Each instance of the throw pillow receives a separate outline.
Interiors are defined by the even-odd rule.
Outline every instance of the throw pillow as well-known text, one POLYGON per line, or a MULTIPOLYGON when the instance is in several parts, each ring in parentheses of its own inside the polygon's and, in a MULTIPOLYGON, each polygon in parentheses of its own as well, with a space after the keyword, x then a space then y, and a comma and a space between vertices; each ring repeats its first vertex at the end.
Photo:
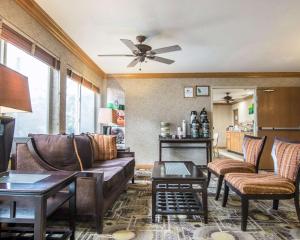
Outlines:
POLYGON ((117 153, 116 136, 112 135, 106 135, 98 134, 94 134, 93 137, 93 143, 94 157, 94 161, 98 161, 109 160, 113 159, 117 157, 117 153))

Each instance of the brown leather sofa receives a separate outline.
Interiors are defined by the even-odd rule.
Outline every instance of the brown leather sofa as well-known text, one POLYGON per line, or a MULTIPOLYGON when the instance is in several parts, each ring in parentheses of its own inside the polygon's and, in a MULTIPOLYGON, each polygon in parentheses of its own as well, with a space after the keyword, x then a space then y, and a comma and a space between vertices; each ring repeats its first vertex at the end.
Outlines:
POLYGON ((85 134, 77 135, 57 135, 35 134, 29 136, 27 141, 20 142, 16 141, 15 153, 13 154, 12 169, 18 170, 46 172, 47 171, 78 171, 76 200, 77 215, 82 219, 83 217, 87 218, 93 217, 96 223, 96 229, 99 234, 103 229, 103 218, 105 213, 114 203, 118 198, 122 192, 126 191, 128 180, 134 182, 134 175, 135 161, 133 152, 118 152, 117 158, 111 160, 107 160, 95 162, 93 155, 93 149, 90 136, 85 134))

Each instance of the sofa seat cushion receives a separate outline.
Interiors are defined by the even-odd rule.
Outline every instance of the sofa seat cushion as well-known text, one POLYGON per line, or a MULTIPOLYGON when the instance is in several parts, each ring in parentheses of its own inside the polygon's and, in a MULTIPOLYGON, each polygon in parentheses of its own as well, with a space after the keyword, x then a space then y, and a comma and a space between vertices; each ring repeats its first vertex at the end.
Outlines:
POLYGON ((274 174, 272 173, 262 173, 258 174, 254 173, 229 173, 225 175, 225 179, 228 183, 239 191, 244 194, 291 194, 295 192, 295 187, 294 183, 290 180, 274 174))
POLYGON ((115 187, 116 188, 120 187, 124 182, 126 178, 125 175, 125 170, 123 167, 119 167, 115 166, 116 167, 98 168, 94 168, 88 169, 88 171, 95 172, 103 172, 104 174, 103 192, 104 196, 105 197, 109 196, 111 191, 113 191, 115 187))
POLYGON ((116 158, 112 160, 100 161, 96 162, 93 164, 93 168, 100 168, 107 169, 113 167, 120 167, 124 168, 126 177, 128 177, 133 174, 135 165, 135 161, 133 157, 128 157, 124 158, 116 158))
POLYGON ((215 160, 211 162, 208 164, 208 168, 219 175, 224 175, 228 173, 236 172, 239 173, 239 172, 246 173, 254 173, 255 171, 255 167, 254 165, 250 163, 237 160, 229 159, 218 159, 220 160, 215 160))

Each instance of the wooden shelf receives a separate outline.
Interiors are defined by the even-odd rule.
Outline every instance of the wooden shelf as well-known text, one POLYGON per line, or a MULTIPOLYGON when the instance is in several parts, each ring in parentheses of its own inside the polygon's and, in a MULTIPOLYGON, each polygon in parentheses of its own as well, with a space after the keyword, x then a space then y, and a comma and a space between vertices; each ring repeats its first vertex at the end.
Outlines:
MULTIPOLYGON (((66 202, 72 197, 72 194, 70 194, 66 192, 60 192, 55 195, 54 196, 49 198, 47 202, 47 211, 46 213, 48 218, 56 210, 66 202)), ((18 202, 17 201, 16 210, 16 219, 21 222, 29 222, 30 220, 34 221, 34 210, 33 206, 18 206, 18 202)), ((3 222, 14 222, 10 218, 10 203, 8 202, 3 202, 0 206, 0 221, 3 222)))
MULTIPOLYGON (((33 227, 24 227, 19 226, 15 227, 5 227, 1 228, 1 238, 5 239, 26 240, 31 240, 34 238, 33 233, 34 230, 33 227)), ((72 233, 69 229, 65 228, 60 228, 58 229, 54 227, 48 227, 46 230, 47 234, 46 235, 46 240, 64 240, 69 239, 72 233)))
POLYGON ((201 203, 198 199, 198 196, 193 192, 157 192, 156 201, 156 214, 160 214, 162 215, 167 214, 176 215, 180 214, 189 215, 194 215, 203 214, 203 208, 201 203))

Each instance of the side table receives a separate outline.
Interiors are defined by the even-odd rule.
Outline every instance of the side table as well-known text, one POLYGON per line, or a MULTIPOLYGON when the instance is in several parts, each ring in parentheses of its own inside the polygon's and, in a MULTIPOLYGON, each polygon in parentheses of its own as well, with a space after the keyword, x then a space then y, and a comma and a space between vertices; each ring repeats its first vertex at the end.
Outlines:
POLYGON ((126 147, 122 148, 117 148, 117 151, 120 152, 130 152, 130 147, 126 147))
POLYGON ((165 137, 159 136, 159 161, 163 161, 162 156, 162 149, 198 149, 200 150, 205 149, 206 151, 206 165, 210 162, 212 161, 212 145, 213 139, 211 138, 206 138, 202 137, 198 138, 193 138, 190 136, 185 137, 187 138, 180 138, 182 139, 177 138, 173 139, 172 137, 165 137))
MULTIPOLYGON (((69 224, 70 230, 63 234, 63 239, 67 239, 69 236, 71 240, 74 240, 75 226, 76 200, 76 172, 44 172, 40 173, 34 172, 12 171, 0 173, 0 223, 23 223, 33 224, 33 228, 30 229, 34 231, 34 240, 42 240, 46 239, 46 219, 60 207, 65 203, 69 201, 69 224), (69 191, 62 191, 67 187, 69 191)), ((20 228, 16 225, 13 230, 11 227, 10 229, 0 228, 0 239, 2 234, 7 234, 11 232, 28 232, 29 230, 24 230, 24 227, 20 228)))

